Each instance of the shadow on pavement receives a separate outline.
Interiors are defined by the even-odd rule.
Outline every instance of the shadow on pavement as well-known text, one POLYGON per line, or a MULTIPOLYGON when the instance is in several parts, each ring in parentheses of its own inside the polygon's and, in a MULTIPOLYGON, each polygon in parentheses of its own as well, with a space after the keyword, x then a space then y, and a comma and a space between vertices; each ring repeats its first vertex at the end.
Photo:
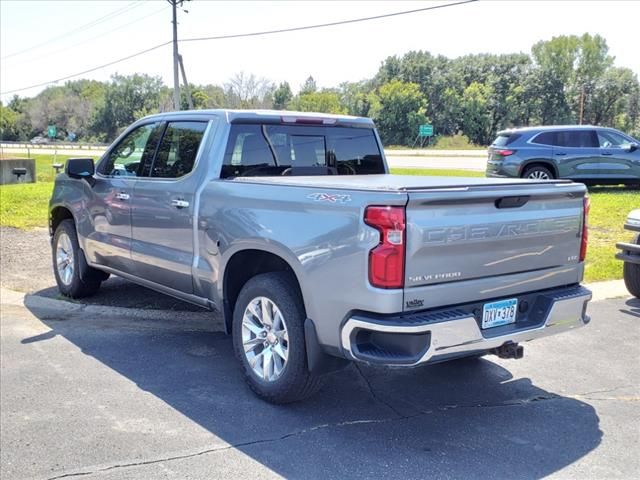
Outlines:
POLYGON ((624 303, 630 308, 625 308, 620 310, 621 312, 640 318, 640 299, 635 298, 631 298, 624 303))
MULTIPOLYGON (((101 286, 97 293, 82 299, 81 303, 90 305, 113 306, 127 308, 156 309, 163 310, 184 311, 205 312, 207 310, 195 305, 188 303, 117 277, 112 276, 105 282, 101 286)), ((32 294, 50 298, 61 298, 58 288, 55 285, 47 288, 41 289, 32 294)))
POLYGON ((54 319, 27 303, 27 308, 51 329, 50 333, 23 339, 23 343, 44 342, 58 334, 76 345, 85 354, 101 362, 246 455, 284 477, 327 478, 541 478, 568 466, 597 447, 602 439, 598 417, 593 407, 577 399, 564 397, 537 387, 527 378, 514 379, 508 370, 488 360, 466 360, 409 370, 392 370, 353 366, 329 376, 325 388, 315 397, 305 402, 286 406, 274 406, 257 399, 244 384, 233 354, 230 338, 218 333, 160 326, 144 319, 121 328, 123 320, 89 319, 80 316, 54 319))

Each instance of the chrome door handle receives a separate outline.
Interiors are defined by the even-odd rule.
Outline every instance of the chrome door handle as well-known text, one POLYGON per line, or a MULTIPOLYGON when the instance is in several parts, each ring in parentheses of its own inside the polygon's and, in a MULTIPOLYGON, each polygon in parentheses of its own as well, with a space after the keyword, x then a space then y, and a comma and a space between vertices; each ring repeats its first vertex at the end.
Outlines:
POLYGON ((180 208, 185 208, 189 206, 189 202, 181 199, 175 199, 171 200, 171 205, 177 208, 182 209, 180 208))
POLYGON ((601 155, 606 156, 610 156, 613 154, 610 152, 604 152, 602 153, 601 154, 601 155))
POLYGON ((128 193, 122 192, 120 192, 115 195, 115 197, 116 199, 125 201, 130 199, 130 195, 128 193))

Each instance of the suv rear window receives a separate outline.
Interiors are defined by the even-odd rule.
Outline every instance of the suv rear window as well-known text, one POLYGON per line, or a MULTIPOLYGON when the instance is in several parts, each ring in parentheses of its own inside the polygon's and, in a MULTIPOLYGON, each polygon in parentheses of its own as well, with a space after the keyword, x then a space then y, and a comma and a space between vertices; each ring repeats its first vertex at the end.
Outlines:
POLYGON ((522 135, 518 134, 499 134, 492 144, 492 146, 497 147, 503 147, 508 145, 512 143, 516 140, 522 135))
POLYGON ((368 128, 257 124, 232 124, 221 174, 222 178, 245 176, 359 174, 380 174, 385 172, 382 156, 373 129, 368 128))

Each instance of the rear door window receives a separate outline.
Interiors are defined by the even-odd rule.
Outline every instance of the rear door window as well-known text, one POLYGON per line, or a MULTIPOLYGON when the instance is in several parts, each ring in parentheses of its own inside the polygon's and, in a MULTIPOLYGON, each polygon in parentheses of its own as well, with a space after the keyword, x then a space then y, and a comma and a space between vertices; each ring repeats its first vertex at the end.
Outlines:
POLYGON ((599 147, 598 139, 595 130, 569 130, 567 131, 561 131, 557 132, 557 145, 559 146, 577 148, 592 148, 599 147))
POLYGON ((373 129, 366 128, 276 125, 232 124, 221 174, 222 178, 241 176, 359 174, 376 174, 385 173, 384 163, 373 129))

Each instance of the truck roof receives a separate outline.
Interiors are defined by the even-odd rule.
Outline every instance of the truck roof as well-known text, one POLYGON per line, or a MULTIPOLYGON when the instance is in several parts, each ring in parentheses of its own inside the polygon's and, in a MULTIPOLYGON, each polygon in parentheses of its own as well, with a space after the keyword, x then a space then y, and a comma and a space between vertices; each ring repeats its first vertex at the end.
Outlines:
POLYGON ((281 110, 266 110, 254 109, 250 110, 234 109, 205 109, 201 110, 191 110, 166 112, 145 117, 147 119, 170 116, 174 117, 200 115, 205 116, 224 116, 229 123, 242 120, 251 121, 263 120, 270 123, 276 121, 280 122, 283 117, 305 118, 332 119, 346 121, 350 123, 359 123, 365 125, 374 125, 373 121, 369 118, 316 112, 304 112, 281 110))

